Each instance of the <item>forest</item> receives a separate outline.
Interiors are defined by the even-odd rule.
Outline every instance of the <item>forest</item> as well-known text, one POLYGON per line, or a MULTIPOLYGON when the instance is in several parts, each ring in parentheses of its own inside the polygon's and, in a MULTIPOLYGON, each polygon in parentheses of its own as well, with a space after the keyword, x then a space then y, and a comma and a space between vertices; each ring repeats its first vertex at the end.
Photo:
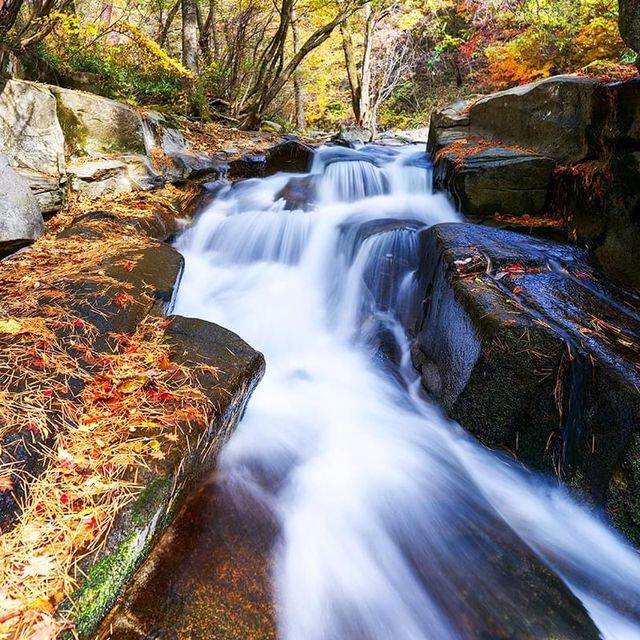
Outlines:
POLYGON ((619 36, 617 0, 409 0, 405 1, 313 0, 260 1, 192 0, 99 3, 69 0, 2 0, 0 7, 0 62, 6 73, 13 64, 23 65, 32 78, 85 87, 133 105, 162 107, 207 120, 214 118, 249 129, 267 119, 288 130, 330 130, 348 121, 374 130, 424 126, 432 108, 452 100, 515 86, 554 75, 573 72, 617 78, 632 76, 635 56, 619 36))

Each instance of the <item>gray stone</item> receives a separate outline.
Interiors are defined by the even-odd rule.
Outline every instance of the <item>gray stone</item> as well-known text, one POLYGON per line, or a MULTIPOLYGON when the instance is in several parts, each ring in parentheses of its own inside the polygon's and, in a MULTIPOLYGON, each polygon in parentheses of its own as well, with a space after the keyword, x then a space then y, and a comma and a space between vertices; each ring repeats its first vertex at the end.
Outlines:
POLYGON ((14 166, 53 176, 63 175, 65 171, 64 138, 57 116, 56 102, 48 89, 30 82, 0 79, 0 151, 10 158, 14 166))
POLYGON ((116 101, 92 94, 51 86, 50 89, 57 101, 59 118, 65 137, 68 153, 75 156, 99 156, 105 154, 125 153, 144 154, 146 150, 141 116, 130 107, 116 101))
POLYGON ((173 125, 165 116, 157 112, 150 111, 144 114, 142 121, 145 142, 147 153, 152 153, 152 150, 159 149, 164 153, 169 155, 188 150, 190 146, 179 129, 173 125))
POLYGON ((66 191, 65 192, 66 181, 66 176, 54 176, 45 174, 28 169, 18 167, 17 172, 25 179, 34 195, 40 210, 43 214, 56 212, 64 206, 66 191))
POLYGON ((163 178, 153 170, 146 156, 134 155, 125 155, 107 159, 101 159, 86 161, 78 161, 69 165, 69 173, 73 190, 89 194, 93 197, 98 197, 108 194, 114 194, 126 192, 133 190, 149 190, 162 184, 163 178))
POLYGON ((594 154, 597 149, 599 131, 604 124, 604 110, 606 106, 605 89, 596 79, 574 76, 557 76, 548 79, 487 96, 475 102, 470 109, 470 133, 487 140, 530 149, 551 157, 563 164, 577 163, 594 154))
POLYGON ((192 151, 184 151, 179 153, 169 154, 170 165, 164 169, 166 179, 172 182, 182 182, 187 180, 218 174, 220 163, 214 158, 204 153, 192 151))
POLYGON ((432 153, 435 153, 449 144, 458 140, 467 138, 469 135, 469 108, 472 103, 469 101, 458 101, 441 109, 435 110, 432 112, 427 142, 427 150, 432 153))
POLYGON ((437 157, 434 167, 434 186, 449 192, 455 201, 456 206, 464 213, 470 215, 492 215, 496 213, 512 215, 537 215, 543 211, 555 163, 553 159, 540 155, 502 148, 489 148, 470 155, 460 155, 443 150, 437 157))
POLYGON ((10 165, 8 159, 0 154, 0 252, 15 249, 30 243, 41 235, 44 230, 44 222, 36 201, 27 183, 10 165))

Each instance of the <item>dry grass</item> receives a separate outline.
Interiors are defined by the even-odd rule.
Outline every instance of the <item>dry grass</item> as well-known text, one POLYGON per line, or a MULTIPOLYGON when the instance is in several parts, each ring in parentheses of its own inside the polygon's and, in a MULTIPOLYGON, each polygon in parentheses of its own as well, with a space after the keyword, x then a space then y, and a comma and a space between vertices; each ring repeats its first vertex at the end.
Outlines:
MULTIPOLYGON (((29 249, 0 263, 0 399, 4 408, 0 420, 0 443, 18 434, 26 448, 40 455, 45 462, 43 471, 31 476, 6 446, 0 445, 0 492, 14 493, 20 504, 17 521, 0 532, 0 639, 44 640, 57 637, 62 630, 73 627, 72 621, 55 615, 60 603, 71 596, 81 579, 80 562, 99 550, 118 512, 139 493, 136 470, 158 463, 179 439, 180 428, 208 424, 214 410, 196 382, 197 371, 173 362, 170 348, 165 342, 166 319, 149 316, 140 324, 134 336, 112 335, 113 351, 100 353, 95 350, 96 328, 70 311, 71 279, 84 270, 83 278, 90 279, 106 296, 114 282, 97 267, 106 259, 150 245, 151 240, 141 233, 119 233, 115 224, 102 224, 103 239, 95 240, 55 237, 85 205, 79 198, 49 225, 49 232, 29 249)), ((104 205, 123 219, 142 216, 155 206, 147 201, 148 196, 128 196, 104 205)), ((124 268, 135 269, 135 260, 131 260, 124 268)), ((165 192, 154 198, 173 197, 165 192)), ((83 304, 95 303, 88 297, 83 304)))

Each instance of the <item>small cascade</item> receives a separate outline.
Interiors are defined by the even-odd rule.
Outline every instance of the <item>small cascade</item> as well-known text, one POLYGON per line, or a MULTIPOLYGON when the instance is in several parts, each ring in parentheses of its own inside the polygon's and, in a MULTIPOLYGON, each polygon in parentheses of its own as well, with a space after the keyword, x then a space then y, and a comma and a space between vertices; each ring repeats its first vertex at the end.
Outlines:
POLYGON ((419 231, 429 225, 459 220, 445 198, 431 193, 429 158, 416 147, 397 149, 368 146, 356 151, 329 147, 319 149, 308 181, 298 183, 298 191, 313 182, 315 192, 305 192, 288 211, 283 195, 292 176, 278 175, 222 188, 177 243, 187 262, 175 312, 216 322, 235 331, 266 355, 267 373, 252 398, 240 426, 224 450, 219 463, 235 504, 253 505, 243 514, 249 524, 256 504, 277 522, 272 575, 279 636, 285 640, 464 640, 475 638, 622 640, 640 638, 640 557, 596 516, 577 504, 562 488, 483 447, 423 397, 411 360, 404 326, 423 296, 415 284, 419 231))

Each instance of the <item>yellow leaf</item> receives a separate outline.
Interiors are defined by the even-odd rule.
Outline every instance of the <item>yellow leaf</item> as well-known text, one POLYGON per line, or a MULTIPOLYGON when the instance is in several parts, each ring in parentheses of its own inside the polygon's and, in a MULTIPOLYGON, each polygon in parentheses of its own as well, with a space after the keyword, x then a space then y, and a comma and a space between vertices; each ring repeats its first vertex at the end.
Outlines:
POLYGON ((20 333, 22 330, 22 325, 17 321, 13 319, 4 319, 0 321, 0 333, 4 333, 14 335, 20 333))

